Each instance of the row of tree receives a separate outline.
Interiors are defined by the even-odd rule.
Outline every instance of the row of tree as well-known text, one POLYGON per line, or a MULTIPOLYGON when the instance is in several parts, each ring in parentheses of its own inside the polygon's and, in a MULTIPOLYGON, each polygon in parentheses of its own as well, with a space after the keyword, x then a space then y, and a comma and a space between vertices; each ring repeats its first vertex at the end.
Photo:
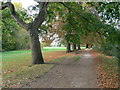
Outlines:
MULTIPOLYGON (((36 11, 37 15, 35 14, 30 15, 28 12, 24 11, 19 13, 19 11, 16 12, 14 6, 11 2, 6 2, 8 3, 2 3, 2 7, 1 7, 3 15, 2 20, 3 18, 3 38, 5 35, 9 36, 10 35, 5 34, 4 36, 5 31, 7 32, 10 31, 9 34, 12 36, 18 36, 20 32, 18 32, 20 30, 21 32, 22 28, 26 29, 29 35, 30 41, 31 51, 32 49, 33 64, 37 64, 44 63, 44 62, 41 51, 39 39, 39 36, 41 36, 43 41, 49 45, 54 39, 58 38, 58 40, 67 45, 67 52, 71 52, 70 44, 73 44, 73 51, 77 50, 76 49, 76 45, 78 48, 77 47, 78 51, 80 48, 80 44, 86 44, 86 48, 89 45, 96 46, 101 50, 104 52, 108 52, 106 53, 112 52, 113 49, 110 50, 111 45, 112 46, 117 54, 113 54, 119 58, 117 51, 119 48, 120 40, 119 42, 120 33, 118 29, 118 23, 117 25, 118 17, 119 16, 117 12, 118 8, 118 3, 111 3, 87 2, 59 2, 54 3, 44 2, 37 2, 39 3, 35 6, 31 6, 31 10, 32 10, 36 11), (13 20, 14 18, 17 23, 21 26, 20 28, 13 20), (13 19, 11 19, 10 14, 10 10, 13 18, 13 19), (9 10, 4 8, 8 7, 10 9, 9 10), (5 22, 6 18, 11 20, 8 20, 5 22), (15 23, 16 24, 11 24, 12 22, 15 23), (4 16, 8 14, 10 15, 6 16, 4 16), (14 34, 17 30, 17 34, 16 33, 14 34), (107 48, 109 49, 107 51, 106 47, 107 48), (11 22, 7 22, 7 21, 11 21, 11 22), (104 6, 104 11, 103 9, 104 6), (112 23, 111 21, 112 18, 112 23)), ((28 38, 26 36, 26 40, 22 40, 27 43, 29 42, 28 38)), ((15 47, 14 43, 16 44, 15 39, 12 43, 14 46, 12 47, 15 47)), ((6 41, 5 40, 6 46, 8 45, 6 42, 9 42, 9 41, 10 40, 6 41)), ((22 41, 20 41, 19 46, 21 42, 22 41)))

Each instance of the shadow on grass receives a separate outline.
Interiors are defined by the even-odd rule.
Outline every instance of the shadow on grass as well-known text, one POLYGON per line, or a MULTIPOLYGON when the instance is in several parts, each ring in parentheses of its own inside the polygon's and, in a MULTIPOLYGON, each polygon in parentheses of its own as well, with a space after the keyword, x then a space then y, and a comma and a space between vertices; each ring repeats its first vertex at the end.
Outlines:
POLYGON ((57 62, 46 62, 43 64, 60 64, 57 62))

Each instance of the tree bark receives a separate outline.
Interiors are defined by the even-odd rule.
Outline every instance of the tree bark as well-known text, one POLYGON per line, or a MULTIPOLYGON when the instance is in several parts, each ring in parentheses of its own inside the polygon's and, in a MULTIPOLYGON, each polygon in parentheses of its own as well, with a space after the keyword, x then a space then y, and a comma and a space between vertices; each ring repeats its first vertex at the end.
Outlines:
POLYGON ((32 64, 43 64, 44 62, 42 54, 41 49, 39 38, 37 32, 37 30, 30 29, 32 30, 29 30, 30 41, 30 45, 32 53, 32 61, 33 59, 32 64))
POLYGON ((76 44, 74 42, 72 46, 73 50, 74 52, 76 49, 76 44))
POLYGON ((67 53, 71 52, 70 45, 70 43, 67 43, 66 53, 67 51, 67 53))
POLYGON ((78 50, 81 50, 80 45, 79 43, 78 46, 78 50))
POLYGON ((91 43, 91 49, 93 45, 91 43))
POLYGON ((86 48, 89 48, 89 44, 86 44, 86 48))

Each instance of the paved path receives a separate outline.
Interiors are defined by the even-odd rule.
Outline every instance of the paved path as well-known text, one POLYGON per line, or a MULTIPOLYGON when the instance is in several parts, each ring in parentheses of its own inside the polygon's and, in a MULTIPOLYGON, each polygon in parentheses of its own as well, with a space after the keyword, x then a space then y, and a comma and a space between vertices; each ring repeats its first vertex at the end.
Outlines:
POLYGON ((72 61, 70 57, 66 58, 66 59, 56 64, 54 68, 50 70, 50 71, 40 78, 36 79, 36 81, 29 83, 28 84, 23 86, 23 88, 97 88, 96 77, 95 66, 93 60, 93 59, 89 53, 89 50, 85 50, 83 55, 79 57, 81 58, 80 59, 76 61, 72 61))

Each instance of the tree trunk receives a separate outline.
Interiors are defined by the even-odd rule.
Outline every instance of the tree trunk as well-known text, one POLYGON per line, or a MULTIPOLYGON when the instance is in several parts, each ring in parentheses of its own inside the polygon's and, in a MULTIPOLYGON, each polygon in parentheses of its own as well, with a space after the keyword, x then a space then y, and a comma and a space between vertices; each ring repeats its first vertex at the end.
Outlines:
POLYGON ((78 50, 81 50, 80 45, 79 43, 78 46, 78 50))
POLYGON ((2 7, 1 5, 0 10, 2 10, 6 8, 7 7, 10 9, 13 19, 22 27, 28 31, 30 36, 30 43, 31 43, 30 45, 32 53, 32 57, 33 61, 32 64, 40 64, 44 63, 41 51, 40 44, 38 36, 37 30, 41 25, 44 21, 45 20, 46 8, 48 4, 48 2, 43 2, 39 3, 40 8, 39 6, 39 12, 37 16, 34 20, 35 21, 32 21, 28 24, 21 19, 20 19, 18 14, 16 14, 15 8, 13 4, 10 2, 5 2, 7 3, 2 3, 2 7))
POLYGON ((76 44, 74 42, 72 46, 74 47, 72 47, 74 52, 76 49, 76 44))
POLYGON ((66 52, 69 53, 67 52, 71 52, 70 47, 70 43, 67 43, 67 48, 66 52))
POLYGON ((92 45, 91 43, 91 47, 92 49, 92 45))
POLYGON ((32 53, 32 64, 43 64, 44 62, 42 54, 39 40, 37 32, 37 30, 35 30, 31 29, 30 31, 29 29, 30 39, 30 45, 32 53))
POLYGON ((90 47, 88 46, 90 45, 86 44, 86 48, 90 47))

